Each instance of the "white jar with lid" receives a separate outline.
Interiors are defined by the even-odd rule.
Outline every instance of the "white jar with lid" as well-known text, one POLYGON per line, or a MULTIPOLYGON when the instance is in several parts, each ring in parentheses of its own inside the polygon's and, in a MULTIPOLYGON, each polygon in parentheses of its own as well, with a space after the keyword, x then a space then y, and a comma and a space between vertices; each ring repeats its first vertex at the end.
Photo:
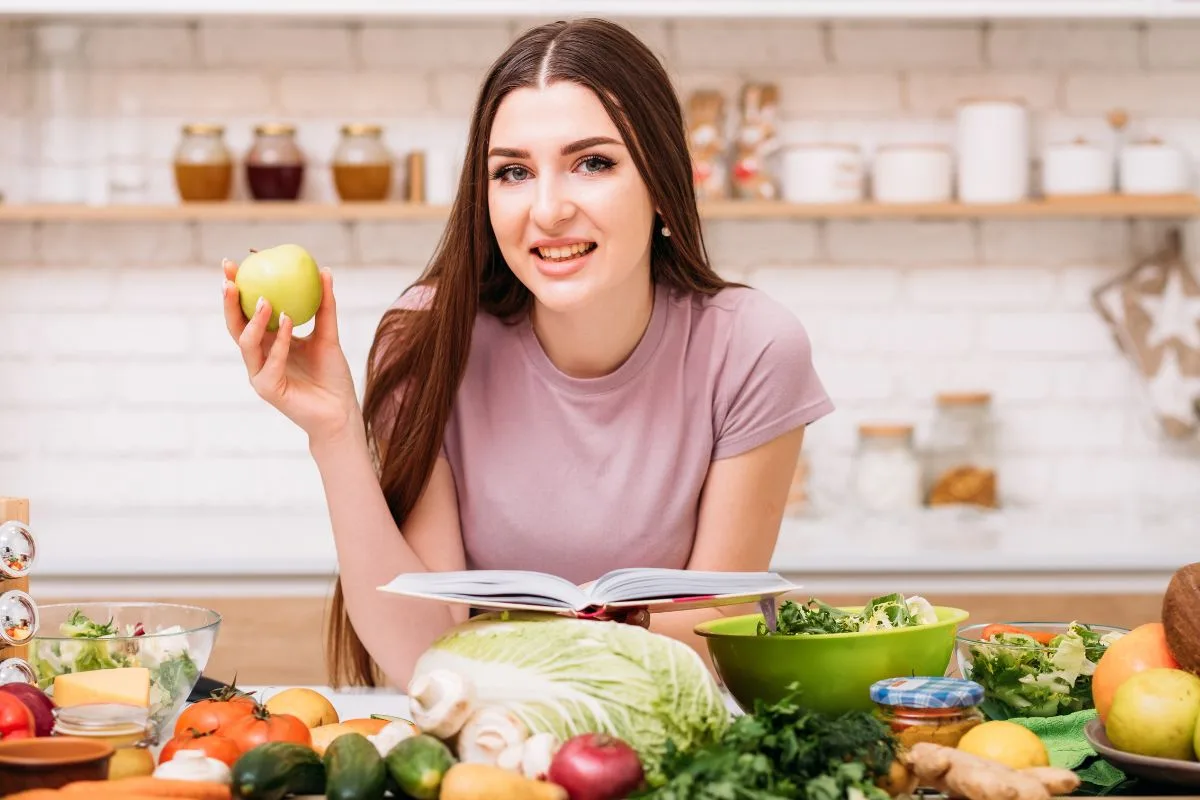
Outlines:
POLYGON ((1042 190, 1045 197, 1095 195, 1108 194, 1113 191, 1115 174, 1113 162, 1108 150, 1096 143, 1090 142, 1082 138, 1077 138, 1071 141, 1050 144, 1045 148, 1042 158, 1042 190))
POLYGON ((926 144, 917 143, 903 144, 884 144, 876 150, 872 172, 873 196, 876 201, 882 203, 928 203, 947 202, 953 198, 953 158, 948 145, 932 143, 926 144))
POLYGON ((847 143, 802 143, 789 146, 783 154, 783 199, 792 203, 833 204, 858 202, 863 199, 865 178, 862 154, 858 145, 847 143))
POLYGON ((969 99, 958 106, 956 117, 957 184, 958 200, 963 203, 1011 203, 1023 201, 1029 196, 1030 172, 1030 127, 1028 110, 1023 102, 1017 99, 969 99))
POLYGON ((852 494, 861 508, 875 512, 897 512, 918 509, 922 504, 922 475, 920 462, 913 445, 913 426, 906 424, 874 424, 866 423, 859 426, 859 439, 852 479, 852 494))
POLYGON ((1128 195, 1159 195, 1183 193, 1190 191, 1192 184, 1191 168, 1183 150, 1155 138, 1130 143, 1122 148, 1119 158, 1119 183, 1121 193, 1128 195))

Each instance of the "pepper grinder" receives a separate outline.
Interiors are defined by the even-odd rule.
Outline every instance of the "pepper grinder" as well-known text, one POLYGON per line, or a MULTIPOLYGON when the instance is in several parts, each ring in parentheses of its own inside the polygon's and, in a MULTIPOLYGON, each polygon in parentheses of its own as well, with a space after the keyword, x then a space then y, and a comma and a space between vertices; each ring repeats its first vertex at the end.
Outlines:
POLYGON ((36 543, 29 526, 29 499, 0 496, 0 684, 16 682, 36 683, 36 675, 31 666, 28 657, 29 642, 38 631, 38 612, 36 604, 29 593, 29 573, 36 557, 36 543))

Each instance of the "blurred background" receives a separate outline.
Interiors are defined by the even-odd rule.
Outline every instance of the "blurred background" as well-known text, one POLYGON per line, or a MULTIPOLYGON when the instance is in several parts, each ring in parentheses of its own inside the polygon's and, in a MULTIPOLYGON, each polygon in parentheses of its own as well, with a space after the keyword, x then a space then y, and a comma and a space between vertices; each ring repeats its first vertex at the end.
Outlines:
MULTIPOLYGON (((992 618, 1071 619, 1087 608, 1093 621, 1129 625, 1154 617, 1169 574, 1200 555, 1200 285, 1196 265, 1196 160, 1200 153, 1200 12, 1160 0, 1005 2, 651 2, 624 5, 620 16, 667 64, 685 106, 710 257, 722 274, 768 291, 795 310, 811 334, 817 367, 839 409, 809 430, 773 566, 826 599, 911 590, 992 618)), ((423 4, 421 15, 366 2, 260 3, 248 17, 221 14, 222 4, 91 3, 0 3, 0 126, 0 496, 27 498, 38 551, 29 586, 36 599, 189 598, 227 615, 210 673, 244 682, 323 682, 321 626, 336 561, 321 488, 302 433, 254 395, 218 307, 219 261, 284 242, 300 243, 336 273, 343 343, 359 377, 381 312, 421 271, 441 231, 457 178, 468 116, 483 72, 521 30, 548 19, 608 12, 599 5, 512 2, 423 4)))

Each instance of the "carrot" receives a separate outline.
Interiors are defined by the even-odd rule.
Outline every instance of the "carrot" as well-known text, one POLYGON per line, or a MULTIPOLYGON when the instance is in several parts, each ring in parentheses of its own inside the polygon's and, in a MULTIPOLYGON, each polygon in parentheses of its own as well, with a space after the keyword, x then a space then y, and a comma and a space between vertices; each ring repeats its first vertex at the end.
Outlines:
POLYGON ((61 795, 57 789, 32 789, 4 796, 5 800, 61 800, 61 795))
POLYGON ((1004 624, 990 624, 983 629, 982 636, 982 640, 991 640, 996 634, 1019 634, 1028 636, 1034 639, 1043 645, 1048 645, 1057 634, 1052 632, 1036 631, 1027 630, 1016 626, 1004 624))
POLYGON ((138 776, 109 781, 76 781, 63 787, 63 791, 72 795, 77 795, 90 793, 97 798, 119 794, 123 797, 131 797, 177 798, 181 800, 231 800, 231 788, 223 783, 207 781, 185 781, 145 776, 138 776))

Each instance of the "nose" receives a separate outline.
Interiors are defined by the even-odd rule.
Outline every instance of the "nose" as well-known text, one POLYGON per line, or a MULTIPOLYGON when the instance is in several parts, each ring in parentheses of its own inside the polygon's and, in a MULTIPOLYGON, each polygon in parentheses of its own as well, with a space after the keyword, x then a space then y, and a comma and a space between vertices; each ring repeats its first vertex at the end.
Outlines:
POLYGON ((536 185, 536 194, 531 210, 532 221, 542 230, 550 231, 557 228, 570 219, 575 212, 575 206, 568 189, 558 175, 547 178, 540 178, 536 185))

